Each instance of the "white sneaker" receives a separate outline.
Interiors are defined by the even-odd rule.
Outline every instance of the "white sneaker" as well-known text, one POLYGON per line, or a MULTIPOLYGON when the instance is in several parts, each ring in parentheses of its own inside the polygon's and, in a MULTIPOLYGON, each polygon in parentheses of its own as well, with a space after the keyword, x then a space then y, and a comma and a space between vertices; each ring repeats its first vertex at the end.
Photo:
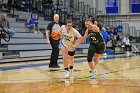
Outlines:
POLYGON ((107 56, 107 54, 105 53, 102 55, 107 56))
POLYGON ((69 78, 70 76, 70 72, 69 71, 65 71, 64 78, 69 78))
POLYGON ((130 52, 127 51, 126 54, 128 56, 130 56, 130 52))
POLYGON ((96 73, 96 71, 94 70, 92 71, 91 72, 91 77, 89 78, 93 79, 96 79, 97 78, 96 73))
POLYGON ((69 69, 70 71, 70 76, 73 76, 73 69, 69 69))

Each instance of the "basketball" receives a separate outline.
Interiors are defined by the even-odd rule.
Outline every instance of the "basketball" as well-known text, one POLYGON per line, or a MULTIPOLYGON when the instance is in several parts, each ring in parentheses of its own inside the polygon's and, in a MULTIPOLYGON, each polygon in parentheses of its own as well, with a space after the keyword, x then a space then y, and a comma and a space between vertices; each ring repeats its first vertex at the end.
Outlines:
POLYGON ((51 36, 54 40, 59 40, 61 36, 61 32, 58 30, 53 30, 51 36))

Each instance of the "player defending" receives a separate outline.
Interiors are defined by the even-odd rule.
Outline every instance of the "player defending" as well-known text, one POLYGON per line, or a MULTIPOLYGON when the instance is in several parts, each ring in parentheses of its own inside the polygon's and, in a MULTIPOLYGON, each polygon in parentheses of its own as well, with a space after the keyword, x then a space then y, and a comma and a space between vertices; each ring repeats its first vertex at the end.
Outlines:
POLYGON ((80 41, 82 40, 82 36, 80 34, 76 29, 72 27, 72 22, 71 20, 67 20, 66 24, 62 26, 60 30, 62 38, 61 41, 61 49, 63 58, 63 62, 65 71, 64 77, 66 78, 70 77, 73 73, 74 56, 75 54, 75 48, 71 46, 76 42, 76 39, 79 39, 80 41))
POLYGON ((92 73, 91 78, 94 78, 92 79, 96 78, 96 74, 95 67, 98 63, 101 56, 101 54, 103 54, 105 50, 105 42, 100 32, 99 27, 98 27, 90 22, 91 21, 87 19, 86 21, 85 19, 85 25, 87 29, 84 36, 83 35, 83 39, 81 39, 76 43, 72 46, 75 47, 85 40, 89 37, 90 39, 90 45, 88 51, 87 59, 91 72, 92 73), (92 62, 93 56, 94 58, 94 62, 92 62))

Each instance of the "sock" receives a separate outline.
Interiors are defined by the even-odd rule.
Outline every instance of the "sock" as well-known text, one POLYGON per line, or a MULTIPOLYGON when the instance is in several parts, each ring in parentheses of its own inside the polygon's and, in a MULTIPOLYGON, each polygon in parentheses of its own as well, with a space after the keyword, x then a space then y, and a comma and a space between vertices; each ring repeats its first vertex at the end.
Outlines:
POLYGON ((66 71, 69 71, 69 68, 65 68, 66 71))
POLYGON ((73 66, 68 67, 71 69, 73 69, 73 66))

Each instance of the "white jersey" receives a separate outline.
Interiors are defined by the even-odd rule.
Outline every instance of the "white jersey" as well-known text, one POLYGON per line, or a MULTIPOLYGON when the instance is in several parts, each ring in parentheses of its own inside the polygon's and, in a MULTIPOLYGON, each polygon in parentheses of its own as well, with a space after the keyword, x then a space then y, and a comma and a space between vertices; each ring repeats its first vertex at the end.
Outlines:
POLYGON ((64 47, 68 49, 68 51, 74 51, 75 49, 70 46, 75 42, 76 38, 78 38, 78 40, 81 36, 79 32, 74 28, 72 28, 72 30, 68 33, 64 24, 63 26, 61 26, 60 30, 62 34, 61 45, 61 47, 64 47))

